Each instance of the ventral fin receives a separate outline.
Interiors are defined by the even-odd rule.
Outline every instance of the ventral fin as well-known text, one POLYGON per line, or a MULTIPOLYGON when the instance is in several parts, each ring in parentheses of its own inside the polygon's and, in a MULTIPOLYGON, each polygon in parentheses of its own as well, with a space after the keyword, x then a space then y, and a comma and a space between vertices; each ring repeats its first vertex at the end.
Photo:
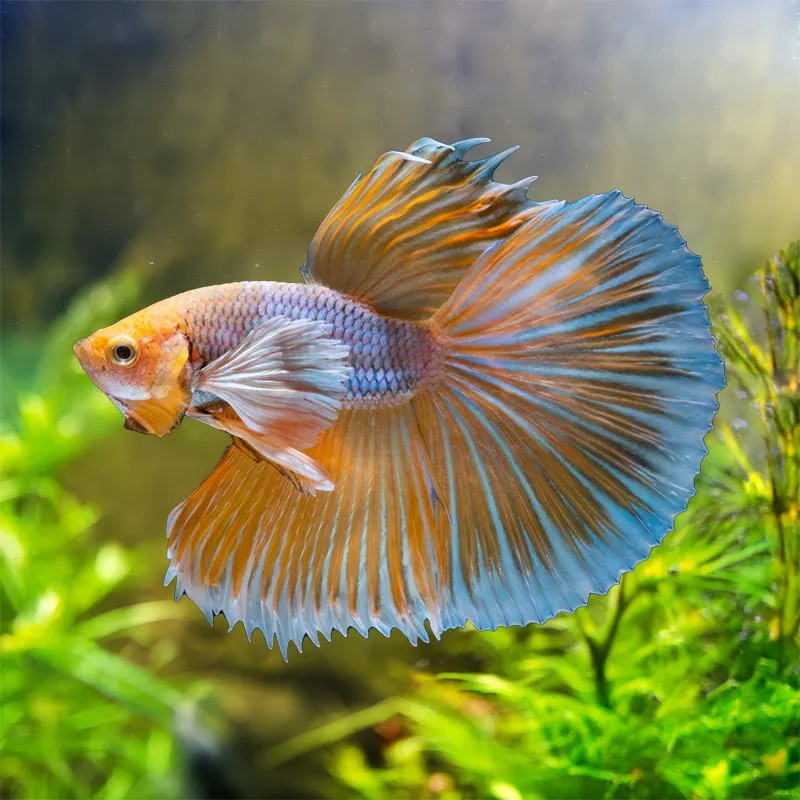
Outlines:
POLYGON ((292 441, 291 430, 253 431, 247 427, 232 408, 222 401, 197 409, 189 409, 188 414, 194 418, 231 435, 236 445, 255 460, 265 460, 272 463, 300 493, 315 495, 317 491, 330 491, 335 487, 330 475, 316 460, 287 443, 292 441))
POLYGON ((338 414, 350 371, 347 362, 349 351, 346 345, 330 337, 331 326, 314 320, 274 317, 249 333, 238 346, 210 363, 200 371, 197 388, 221 399, 235 411, 237 430, 233 434, 245 438, 239 427, 253 439, 253 446, 261 452, 269 446, 274 452, 269 457, 272 461, 276 452, 310 447, 315 443, 320 433, 329 427, 338 414))
POLYGON ((526 195, 530 180, 509 185, 492 181, 495 168, 517 148, 478 161, 463 161, 466 150, 489 139, 473 139, 448 145, 423 137, 412 144, 405 153, 389 152, 380 157, 369 172, 357 178, 323 222, 312 241, 302 273, 305 280, 314 281, 369 302, 381 313, 405 319, 423 319, 430 316, 445 301, 477 257, 491 245, 506 238, 547 204, 529 202, 526 195))

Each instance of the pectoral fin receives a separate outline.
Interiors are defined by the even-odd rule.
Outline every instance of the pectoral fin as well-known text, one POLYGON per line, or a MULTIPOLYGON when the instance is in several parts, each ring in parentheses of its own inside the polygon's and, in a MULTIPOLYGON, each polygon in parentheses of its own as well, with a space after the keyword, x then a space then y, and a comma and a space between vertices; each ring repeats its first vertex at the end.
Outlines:
POLYGON ((270 443, 276 452, 291 449, 304 449, 315 444, 320 433, 329 427, 338 414, 350 369, 347 364, 349 347, 330 337, 330 325, 313 320, 276 317, 249 333, 240 345, 209 364, 200 372, 198 388, 220 398, 230 405, 249 434, 270 443))

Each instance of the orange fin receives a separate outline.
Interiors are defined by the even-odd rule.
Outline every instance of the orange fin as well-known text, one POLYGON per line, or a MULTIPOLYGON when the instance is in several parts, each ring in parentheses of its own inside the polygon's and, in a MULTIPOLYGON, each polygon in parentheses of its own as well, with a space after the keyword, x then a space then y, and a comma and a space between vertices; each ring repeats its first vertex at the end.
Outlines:
POLYGON ((126 401, 127 409, 126 428, 136 431, 163 437, 179 425, 188 406, 190 396, 189 392, 177 386, 174 390, 159 398, 149 399, 138 401, 126 401))
POLYGON ((405 153, 389 152, 380 157, 367 175, 359 176, 324 220, 311 243, 302 273, 304 277, 366 301, 382 313, 399 318, 418 319, 428 318, 449 295, 478 256, 489 246, 511 234, 541 207, 525 198, 533 177, 508 186, 491 180, 496 167, 517 148, 477 161, 461 160, 468 149, 489 139, 474 139, 446 145, 425 137, 412 144, 405 153))
POLYGON ((326 432, 310 455, 335 477, 335 488, 315 497, 298 493, 293 485, 265 462, 254 460, 238 447, 229 447, 218 466, 192 496, 173 511, 168 522, 170 566, 166 582, 177 576, 177 596, 184 592, 210 617, 222 611, 231 626, 242 620, 249 636, 258 627, 271 647, 274 638, 285 657, 290 641, 300 649, 306 635, 317 645, 319 634, 329 639, 332 631, 354 628, 364 635, 373 627, 385 634, 396 627, 412 640, 427 639, 426 618, 436 636, 454 621, 442 617, 441 608, 447 593, 451 543, 447 516, 427 474, 427 458, 410 403, 404 407, 375 412, 345 411, 332 429, 326 432))

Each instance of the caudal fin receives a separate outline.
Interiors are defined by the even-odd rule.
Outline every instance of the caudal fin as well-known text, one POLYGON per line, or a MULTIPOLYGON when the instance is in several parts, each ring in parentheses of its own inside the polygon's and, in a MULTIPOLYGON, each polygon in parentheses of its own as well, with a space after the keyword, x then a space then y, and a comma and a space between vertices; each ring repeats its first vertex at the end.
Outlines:
POLYGON ((481 598, 472 621, 480 628, 542 620, 585 603, 591 592, 604 593, 661 541, 691 497, 724 378, 722 363, 715 349, 703 296, 709 288, 698 257, 690 253, 676 231, 653 212, 614 192, 545 207, 512 237, 484 253, 433 319, 447 353, 445 376, 438 390, 421 399, 417 413, 427 421, 426 440, 437 474, 441 475, 459 558, 451 596, 481 598))
POLYGON ((270 464, 255 459, 245 448, 231 447, 204 484, 172 513, 168 524, 170 567, 168 574, 209 616, 223 610, 231 626, 241 619, 249 632, 258 627, 286 653, 288 643, 355 628, 362 633, 399 629, 413 641, 471 621, 479 628, 538 622, 585 603, 591 592, 605 592, 662 540, 691 495, 724 378, 702 299, 708 288, 699 260, 660 216, 614 192, 571 203, 542 204, 511 236, 482 253, 429 322, 444 352, 440 377, 403 404, 391 408, 345 410, 307 455, 333 477, 334 490, 314 496, 301 493, 270 464))

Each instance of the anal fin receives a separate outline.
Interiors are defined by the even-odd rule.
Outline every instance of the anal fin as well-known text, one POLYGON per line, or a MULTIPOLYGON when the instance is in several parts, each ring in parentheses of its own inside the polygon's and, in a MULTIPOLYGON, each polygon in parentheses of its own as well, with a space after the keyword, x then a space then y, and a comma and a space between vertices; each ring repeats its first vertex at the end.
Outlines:
POLYGON ((438 495, 426 473, 429 460, 410 406, 374 411, 345 410, 310 452, 315 462, 336 473, 336 483, 331 492, 302 493, 262 459, 254 458, 249 444, 235 441, 207 480, 169 516, 168 530, 169 577, 177 576, 180 586, 208 617, 222 611, 232 625, 242 620, 248 635, 261 628, 269 645, 276 641, 284 656, 291 641, 300 649, 306 636, 317 644, 320 634, 329 639, 333 629, 345 633, 352 627, 365 636, 371 627, 385 634, 398 627, 413 643, 461 623, 450 601, 452 538, 438 495))

